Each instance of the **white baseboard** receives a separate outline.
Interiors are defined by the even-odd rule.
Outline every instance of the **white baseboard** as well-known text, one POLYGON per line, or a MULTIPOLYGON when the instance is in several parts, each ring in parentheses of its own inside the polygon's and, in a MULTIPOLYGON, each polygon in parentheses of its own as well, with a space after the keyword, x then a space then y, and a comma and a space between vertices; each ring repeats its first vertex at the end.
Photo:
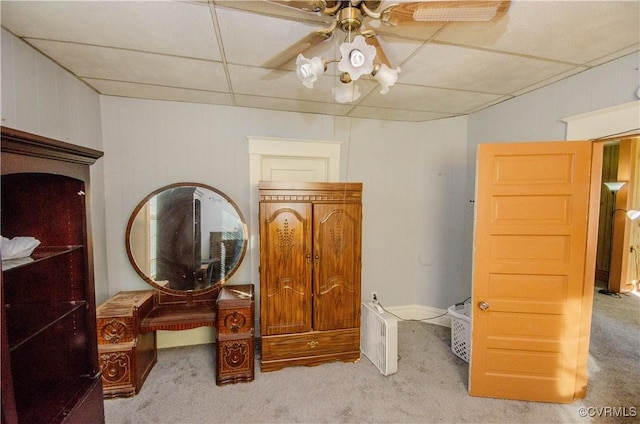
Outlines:
POLYGON ((451 320, 446 310, 413 304, 414 305, 406 305, 389 307, 385 307, 385 309, 402 319, 413 320, 424 320, 425 323, 435 324, 447 327, 451 327, 451 320))
MULTIPOLYGON (((158 331, 157 348, 166 348, 197 344, 206 344, 215 342, 215 331, 210 327, 201 327, 196 329, 180 331, 158 331)), ((451 327, 451 320, 449 315, 442 315, 448 312, 445 310, 415 304, 411 305, 406 305, 389 307, 385 307, 386 310, 402 319, 413 320, 423 320, 427 323, 448 327, 451 327)), ((259 317, 256 317, 255 326, 255 332, 256 338, 260 336, 260 328, 259 317)))

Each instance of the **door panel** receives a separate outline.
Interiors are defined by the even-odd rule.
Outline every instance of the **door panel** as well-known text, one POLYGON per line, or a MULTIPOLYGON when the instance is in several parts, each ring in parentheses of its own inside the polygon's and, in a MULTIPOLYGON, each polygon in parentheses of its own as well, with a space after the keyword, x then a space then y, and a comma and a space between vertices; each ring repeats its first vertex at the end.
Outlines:
POLYGON ((502 398, 556 402, 570 402, 578 396, 584 396, 586 365, 585 357, 588 343, 584 322, 590 320, 594 272, 595 248, 588 247, 593 229, 590 204, 599 191, 592 190, 592 184, 599 184, 601 163, 592 162, 592 142, 541 142, 537 143, 489 144, 479 146, 478 157, 476 228, 474 245, 473 322, 469 391, 471 395, 502 398), (479 308, 482 301, 489 306, 485 309, 479 308))
POLYGON ((310 331, 312 327, 311 304, 311 204, 307 203, 284 204, 280 203, 260 203, 261 254, 260 258, 263 275, 261 290, 261 334, 271 335, 310 331))
POLYGON ((327 169, 329 161, 325 158, 309 157, 290 157, 268 156, 263 156, 262 163, 261 179, 267 181, 289 181, 312 182, 328 181, 327 169))
POLYGON ((361 206, 357 204, 315 204, 314 209, 314 315, 314 329, 318 331, 323 330, 350 328, 358 328, 360 324, 359 304, 360 298, 360 228, 361 206))

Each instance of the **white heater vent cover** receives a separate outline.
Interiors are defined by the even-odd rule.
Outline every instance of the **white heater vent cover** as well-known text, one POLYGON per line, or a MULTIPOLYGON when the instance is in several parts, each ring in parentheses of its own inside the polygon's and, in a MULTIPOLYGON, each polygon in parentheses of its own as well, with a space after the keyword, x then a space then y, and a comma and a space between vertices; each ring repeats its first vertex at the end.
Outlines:
POLYGON ((397 343, 398 331, 397 318, 388 313, 378 310, 376 305, 372 302, 362 302, 361 339, 361 349, 364 354, 380 371, 385 376, 393 374, 397 372, 397 343))

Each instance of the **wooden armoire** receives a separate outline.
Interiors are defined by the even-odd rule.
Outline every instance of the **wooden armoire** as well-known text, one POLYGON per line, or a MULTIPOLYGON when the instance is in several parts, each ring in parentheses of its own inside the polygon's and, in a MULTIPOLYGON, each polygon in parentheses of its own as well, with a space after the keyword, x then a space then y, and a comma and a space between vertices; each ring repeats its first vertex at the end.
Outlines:
POLYGON ((294 365, 316 365, 335 360, 356 361, 360 356, 361 256, 362 183, 314 183, 263 181, 259 183, 260 215, 260 323, 262 342, 261 371, 271 371, 294 365))

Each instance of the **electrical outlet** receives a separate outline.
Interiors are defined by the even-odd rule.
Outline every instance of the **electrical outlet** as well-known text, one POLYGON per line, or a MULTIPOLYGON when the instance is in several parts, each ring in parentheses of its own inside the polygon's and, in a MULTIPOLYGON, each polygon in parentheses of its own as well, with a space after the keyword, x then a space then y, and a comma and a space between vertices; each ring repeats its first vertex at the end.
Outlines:
POLYGON ((373 291, 375 292, 372 292, 372 301, 375 303, 379 302, 378 301, 378 299, 377 292, 373 291))

